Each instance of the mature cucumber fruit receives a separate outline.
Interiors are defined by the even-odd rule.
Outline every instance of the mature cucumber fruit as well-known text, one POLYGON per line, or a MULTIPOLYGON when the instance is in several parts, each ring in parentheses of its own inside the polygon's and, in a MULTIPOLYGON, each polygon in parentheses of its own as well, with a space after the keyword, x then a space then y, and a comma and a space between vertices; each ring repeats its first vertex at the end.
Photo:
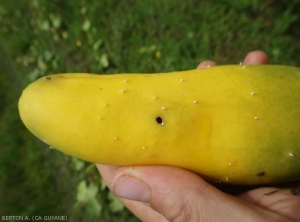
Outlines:
POLYGON ((228 65, 195 70, 168 73, 150 74, 126 74, 106 75, 84 74, 60 74, 43 77, 28 86, 23 92, 19 102, 20 117, 31 132, 46 143, 67 154, 92 162, 115 165, 168 165, 180 167, 196 172, 208 179, 220 182, 235 184, 256 184, 275 183, 300 179, 300 69, 295 67, 270 65, 248 66, 228 65))

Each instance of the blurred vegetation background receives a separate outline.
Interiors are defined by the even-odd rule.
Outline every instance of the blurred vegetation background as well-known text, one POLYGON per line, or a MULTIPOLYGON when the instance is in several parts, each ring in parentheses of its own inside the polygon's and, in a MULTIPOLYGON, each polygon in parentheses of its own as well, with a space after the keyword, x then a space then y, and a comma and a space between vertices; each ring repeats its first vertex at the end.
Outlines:
POLYGON ((49 1, 37 0, 0 0, 0 216, 16 215, 21 216, 44 215, 67 215, 69 221, 139 221, 116 200, 103 183, 94 165, 65 155, 48 147, 39 141, 26 130, 19 118, 17 106, 18 99, 24 87, 36 79, 47 74, 70 72, 111 73, 152 72, 162 72, 191 69, 195 68, 200 61, 208 59, 216 61, 220 64, 238 64, 250 50, 261 49, 268 53, 271 63, 298 66, 300 65, 300 0, 264 0, 222 0, 218 1, 204 0, 189 0, 185 1, 167 0, 54 0, 49 1))

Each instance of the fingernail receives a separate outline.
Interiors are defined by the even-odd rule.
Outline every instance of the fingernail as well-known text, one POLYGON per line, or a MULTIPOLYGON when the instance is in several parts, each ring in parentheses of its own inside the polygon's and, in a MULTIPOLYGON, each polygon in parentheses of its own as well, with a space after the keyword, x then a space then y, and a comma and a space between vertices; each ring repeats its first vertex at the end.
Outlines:
POLYGON ((149 202, 150 198, 150 190, 147 184, 144 182, 138 179, 129 176, 125 176, 127 177, 120 178, 116 183, 113 188, 113 192, 116 197, 133 200, 136 201, 145 202, 149 202))

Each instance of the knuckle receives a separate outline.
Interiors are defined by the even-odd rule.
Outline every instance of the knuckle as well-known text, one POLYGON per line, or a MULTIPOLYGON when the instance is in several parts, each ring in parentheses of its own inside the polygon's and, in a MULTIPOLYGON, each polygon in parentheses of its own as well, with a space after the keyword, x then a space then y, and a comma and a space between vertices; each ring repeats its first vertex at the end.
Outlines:
POLYGON ((189 207, 188 207, 183 204, 178 204, 178 203, 174 205, 178 205, 172 207, 167 215, 168 215, 168 221, 173 222, 191 221, 191 213, 189 207))
POLYGON ((173 202, 171 206, 170 204, 171 207, 169 207, 168 212, 169 213, 165 214, 169 216, 166 219, 171 222, 184 222, 195 221, 199 221, 199 216, 198 211, 193 208, 196 206, 190 205, 192 204, 187 201, 188 199, 189 198, 184 198, 186 199, 179 202, 173 202))

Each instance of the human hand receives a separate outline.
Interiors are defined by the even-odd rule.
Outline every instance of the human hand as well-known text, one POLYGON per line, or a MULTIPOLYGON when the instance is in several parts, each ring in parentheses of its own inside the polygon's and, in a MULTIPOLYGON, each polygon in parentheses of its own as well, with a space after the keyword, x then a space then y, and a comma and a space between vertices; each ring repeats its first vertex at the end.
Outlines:
MULTIPOLYGON (((292 195, 291 189, 274 187, 263 187, 250 190, 236 196, 231 195, 222 191, 214 186, 208 183, 196 174, 186 170, 174 167, 166 166, 131 166, 121 167, 96 164, 98 169, 109 188, 120 201, 139 218, 144 222, 161 221, 249 221, 300 221, 300 196, 292 195)), ((248 54, 244 61, 244 65, 257 64, 264 64, 268 63, 268 58, 264 52, 258 51, 253 51, 248 54)), ((217 65, 214 61, 205 61, 199 64, 197 68, 202 68, 217 65)), ((292 190, 296 193, 300 193, 300 188, 292 190)))

